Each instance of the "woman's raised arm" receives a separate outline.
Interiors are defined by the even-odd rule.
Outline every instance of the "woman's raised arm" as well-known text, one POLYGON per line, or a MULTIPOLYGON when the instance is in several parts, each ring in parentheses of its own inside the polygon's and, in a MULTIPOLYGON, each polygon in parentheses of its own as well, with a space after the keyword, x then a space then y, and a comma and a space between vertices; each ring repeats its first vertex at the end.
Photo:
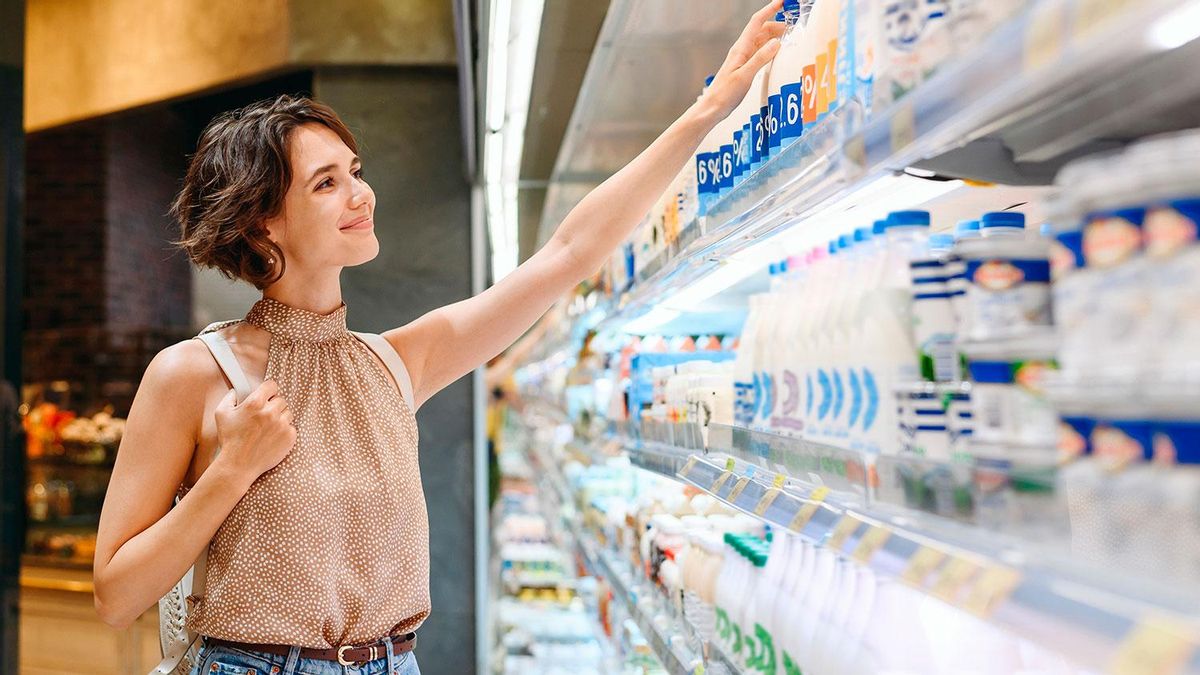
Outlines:
POLYGON ((773 20, 783 0, 775 0, 755 13, 730 51, 706 93, 636 158, 590 193, 569 213, 545 246, 508 276, 479 295, 432 311, 405 326, 383 333, 407 362, 417 406, 447 385, 497 355, 520 337, 557 299, 593 273, 638 224, 690 158, 707 133, 744 99, 754 75, 775 56, 784 25, 773 20))

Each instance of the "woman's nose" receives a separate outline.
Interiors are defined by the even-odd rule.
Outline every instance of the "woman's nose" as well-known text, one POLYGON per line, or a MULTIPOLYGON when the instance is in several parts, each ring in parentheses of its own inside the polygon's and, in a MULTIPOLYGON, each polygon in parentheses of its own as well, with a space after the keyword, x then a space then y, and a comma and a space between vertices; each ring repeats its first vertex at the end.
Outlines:
POLYGON ((352 189, 351 199, 350 197, 351 208, 356 208, 368 202, 369 188, 362 185, 355 185, 352 189))

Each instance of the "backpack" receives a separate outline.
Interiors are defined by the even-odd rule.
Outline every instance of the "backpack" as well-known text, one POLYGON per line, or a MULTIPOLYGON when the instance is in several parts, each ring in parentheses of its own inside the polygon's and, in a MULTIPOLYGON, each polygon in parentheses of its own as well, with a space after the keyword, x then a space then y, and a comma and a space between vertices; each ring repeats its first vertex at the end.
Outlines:
MULTIPOLYGON (((163 659, 149 675, 188 675, 199 660, 199 635, 187 627, 190 596, 203 597, 206 585, 207 548, 200 555, 194 565, 183 577, 159 602, 160 643, 163 659)), ((227 342, 218 332, 208 332, 215 326, 237 323, 237 321, 212 323, 195 338, 203 341, 235 390, 235 403, 239 403, 252 393, 249 382, 227 342)), ((407 369, 397 353, 382 335, 350 331, 381 359, 396 382, 402 395, 411 407, 413 400, 412 388, 407 369)), ((182 490, 174 497, 177 505, 186 492, 182 490)))

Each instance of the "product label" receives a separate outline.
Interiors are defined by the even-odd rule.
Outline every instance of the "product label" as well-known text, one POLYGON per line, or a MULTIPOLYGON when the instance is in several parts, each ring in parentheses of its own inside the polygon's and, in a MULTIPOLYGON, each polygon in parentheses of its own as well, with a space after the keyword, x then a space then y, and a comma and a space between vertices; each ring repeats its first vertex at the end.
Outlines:
POLYGON ((1058 458, 1059 463, 1066 463, 1084 455, 1087 448, 1087 439, 1070 423, 1063 421, 1058 426, 1059 431, 1057 444, 1058 458))
POLYGON ((775 656, 775 651, 771 634, 760 624, 756 623, 754 627, 755 635, 761 648, 757 660, 757 670, 766 675, 772 675, 776 672, 777 666, 775 656))
POLYGON ((768 372, 763 372, 761 375, 763 398, 763 402, 760 410, 756 413, 764 420, 769 420, 773 412, 776 398, 776 389, 775 380, 768 372))
POLYGON ((818 87, 817 82, 816 63, 804 67, 802 71, 802 120, 805 125, 810 124, 816 121, 818 112, 817 107, 817 91, 818 87))
POLYGON ((1118 470, 1133 462, 1142 460, 1146 453, 1145 444, 1119 428, 1106 424, 1098 424, 1092 432, 1091 443, 1094 455, 1110 470, 1118 470))
POLYGON ((783 114, 782 105, 782 98, 780 94, 775 94, 768 97, 769 118, 768 122, 769 126, 768 132, 769 146, 772 149, 779 147, 781 143, 780 127, 783 114))
POLYGON ((714 153, 701 153, 696 156, 696 175, 699 195, 707 195, 710 191, 712 186, 711 181, 711 159, 714 153))
POLYGON ((839 75, 837 71, 838 57, 838 40, 834 39, 829 41, 826 52, 826 80, 824 84, 825 92, 824 100, 825 104, 824 111, 827 112, 836 108, 839 94, 838 89, 838 85, 839 75))
POLYGON ((827 54, 817 54, 814 71, 816 79, 814 108, 818 118, 823 117, 828 110, 829 102, 830 83, 832 67, 827 54))
POLYGON ((783 662, 783 667, 784 675, 803 675, 801 670, 789 653, 784 651, 782 656, 783 662))
POLYGON ((797 138, 801 136, 803 128, 802 111, 802 83, 798 82, 784 85, 781 89, 782 105, 782 118, 780 128, 780 134, 783 139, 797 138))
POLYGON ((1051 326, 1050 299, 1050 268, 1048 259, 1008 259, 968 260, 965 273, 970 282, 966 298, 969 330, 972 338, 982 340, 1028 332, 1032 329, 1045 328, 1051 326))
POLYGON ((871 430, 876 419, 879 407, 879 391, 873 373, 868 369, 863 369, 863 383, 866 405, 863 417, 863 423, 862 427, 864 432, 871 430))
POLYGON ((844 401, 844 392, 841 374, 839 370, 834 369, 833 374, 834 400, 832 414, 834 420, 840 419, 842 413, 842 409, 844 401))
POLYGON ((847 422, 848 428, 853 429, 858 420, 859 416, 862 411, 863 397, 863 390, 857 373, 855 369, 851 368, 848 374, 851 393, 851 402, 847 422))
POLYGON ((813 378, 811 373, 807 373, 805 379, 805 414, 807 419, 810 419, 813 412, 814 400, 814 385, 813 378))
MULTIPOLYGON (((1105 215, 1091 218, 1084 230, 1083 250, 1088 265, 1100 268, 1111 267, 1122 263, 1131 258, 1140 249, 1142 235, 1140 225, 1127 218, 1117 215, 1105 215)), ((1130 210, 1137 214, 1138 210, 1130 210)))
POLYGON ((1018 267, 1007 261, 994 260, 985 262, 976 268, 973 274, 974 283, 986 290, 993 291, 1001 291, 1010 289, 1025 280, 1024 272, 1018 267))
POLYGON ((751 164, 756 165, 762 161, 765 144, 765 137, 763 123, 764 115, 760 112, 751 116, 752 143, 751 164))
POLYGON ((769 103, 760 107, 760 137, 761 145, 757 161, 761 162, 767 159, 769 154, 770 116, 770 110, 769 103))
POLYGON ((734 146, 731 144, 720 146, 719 157, 719 178, 717 182, 717 186, 719 190, 723 191, 732 187, 733 181, 734 146))
POLYGON ((746 171, 746 164, 744 160, 745 151, 748 146, 744 141, 745 136, 743 130, 736 130, 733 135, 733 175, 735 180, 741 177, 746 171))
POLYGON ((832 385, 829 376, 824 369, 818 369, 817 378, 821 393, 820 402, 818 406, 817 415, 819 420, 824 420, 829 414, 832 404, 832 385))
POLYGON ((1154 208, 1148 212, 1145 221, 1146 254, 1155 258, 1166 258, 1197 242, 1197 222, 1192 218, 1199 214, 1189 215, 1170 207, 1154 208))

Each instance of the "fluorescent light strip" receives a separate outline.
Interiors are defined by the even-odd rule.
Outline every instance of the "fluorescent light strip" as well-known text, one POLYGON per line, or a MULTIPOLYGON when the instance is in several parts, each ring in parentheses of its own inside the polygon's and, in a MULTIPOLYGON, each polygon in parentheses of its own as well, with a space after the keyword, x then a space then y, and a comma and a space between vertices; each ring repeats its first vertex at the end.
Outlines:
POLYGON ((1176 9, 1157 19, 1152 23, 1147 31, 1147 40, 1152 48, 1165 51, 1180 47, 1200 37, 1200 2, 1193 2, 1176 9))

